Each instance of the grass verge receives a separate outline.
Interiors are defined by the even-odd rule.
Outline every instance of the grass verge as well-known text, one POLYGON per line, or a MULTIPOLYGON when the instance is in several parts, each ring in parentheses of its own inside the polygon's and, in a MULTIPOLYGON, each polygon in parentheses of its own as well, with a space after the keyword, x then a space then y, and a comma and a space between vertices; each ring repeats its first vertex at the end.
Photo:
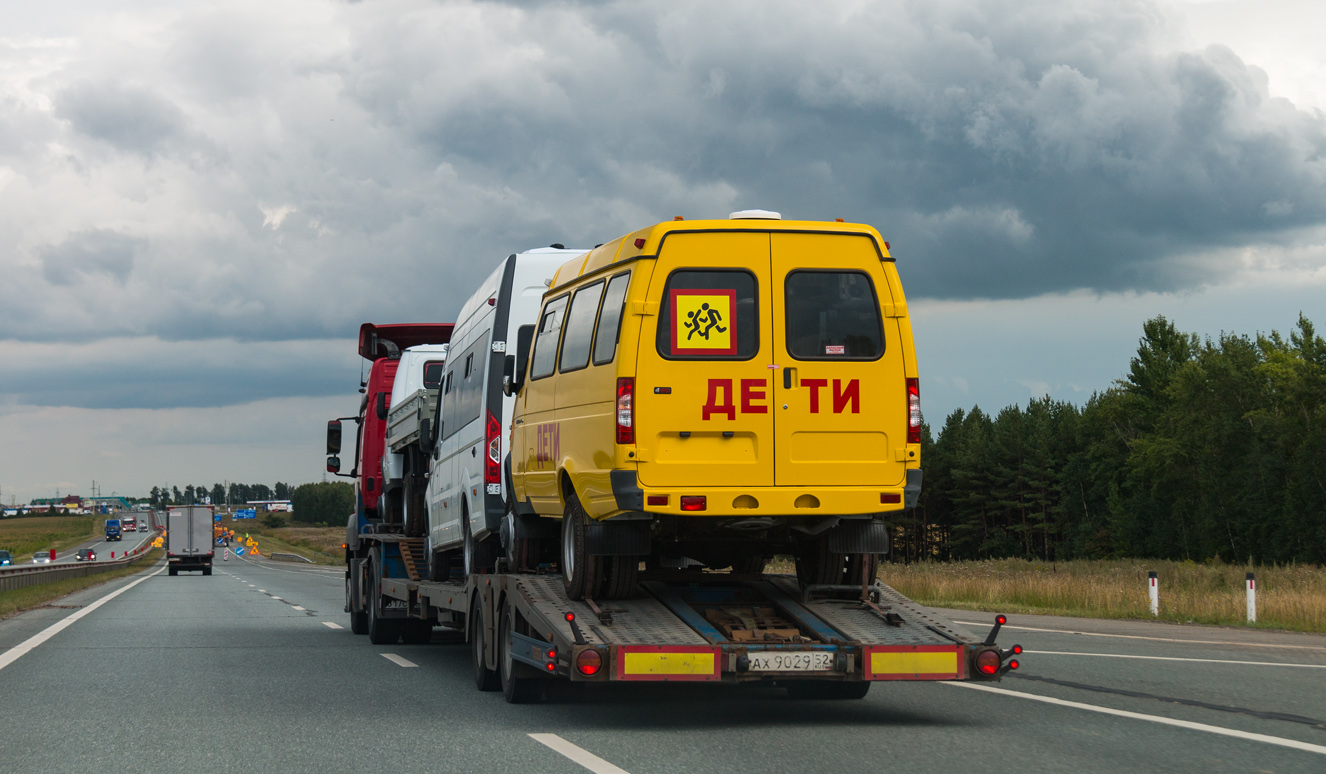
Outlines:
POLYGON ((305 557, 318 564, 329 565, 345 565, 343 546, 346 532, 344 527, 289 527, 271 528, 245 519, 235 523, 223 523, 235 531, 238 538, 247 533, 257 542, 260 553, 269 557, 273 552, 294 553, 305 557))
POLYGON ((1149 560, 1084 560, 1054 563, 1034 562, 1015 559, 945 563, 885 564, 879 577, 905 595, 925 605, 999 612, 1102 618, 1153 620, 1318 632, 1326 631, 1326 568, 1311 565, 1267 566, 1262 567, 1149 560), (1246 622, 1245 572, 1257 573, 1257 623, 1246 622), (1147 580, 1148 571, 1158 572, 1160 602, 1158 618, 1150 615, 1147 580))
POLYGON ((136 574, 157 563, 163 557, 163 549, 153 549, 140 558, 121 568, 93 575, 56 581, 51 583, 10 590, 0 591, 0 620, 4 619, 25 611, 46 605, 51 602, 74 592, 99 585, 112 580, 136 574))
POLYGON ((9 550, 13 556, 16 565, 30 561, 32 554, 40 550, 54 549, 62 551, 98 535, 97 528, 104 522, 104 517, 88 516, 63 516, 31 517, 0 519, 0 549, 9 550))

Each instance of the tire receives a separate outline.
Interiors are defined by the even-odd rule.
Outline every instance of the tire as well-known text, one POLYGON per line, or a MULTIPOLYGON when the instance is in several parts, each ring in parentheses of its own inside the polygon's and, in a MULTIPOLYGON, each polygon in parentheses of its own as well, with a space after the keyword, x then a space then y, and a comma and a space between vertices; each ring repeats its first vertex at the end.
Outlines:
POLYGON ((377 568, 380 563, 372 563, 368 564, 371 580, 371 591, 367 601, 368 633, 370 642, 377 645, 388 645, 395 644, 400 638, 402 629, 400 620, 387 619, 381 615, 380 606, 381 601, 380 590, 380 581, 377 568))
POLYGON ((498 557, 498 549, 492 542, 475 540, 472 536, 469 525, 468 509, 466 507, 463 519, 463 554, 464 568, 466 577, 486 571, 491 572, 498 557))
POLYGON ((212 567, 206 567, 202 569, 202 574, 205 576, 212 576, 212 567))
POLYGON ((173 577, 177 576, 178 572, 177 568, 171 567, 168 571, 169 576, 173 577))
POLYGON ((763 573, 768 561, 767 557, 760 555, 749 555, 736 559, 731 566, 732 573, 737 574, 758 575, 763 573))
POLYGON ((408 645, 416 645, 427 644, 431 641, 433 626, 428 620, 408 619, 403 622, 401 637, 404 643, 408 645))
POLYGON ((447 554, 441 551, 430 551, 428 557, 428 566, 427 570, 428 580, 434 582, 443 582, 449 580, 451 567, 451 563, 447 554))
POLYGON ((482 692, 490 692, 499 689, 499 677, 496 671, 489 669, 486 664, 486 622, 480 610, 479 600, 476 599, 471 608, 469 624, 470 633, 473 675, 476 688, 482 692))
POLYGON ((527 665, 515 661, 512 655, 512 633, 518 630, 515 609, 509 605, 504 605, 501 613, 498 640, 498 670, 502 691, 507 702, 513 704, 536 703, 540 697, 543 681, 520 674, 527 665))
POLYGON ((587 556, 585 548, 587 517, 576 495, 572 492, 568 497, 562 525, 562 535, 561 568, 565 591, 571 599, 577 600, 598 595, 599 577, 598 557, 587 556))
POLYGON ((346 577, 346 607, 349 612, 350 618, 350 628, 353 634, 360 635, 368 634, 368 617, 366 612, 355 610, 352 603, 351 586, 351 579, 346 577))
POLYGON ((606 600, 628 599, 634 592, 637 585, 638 571, 641 556, 612 556, 610 557, 597 557, 602 571, 603 578, 598 596, 606 600))
POLYGON ((849 582, 847 576, 848 555, 828 551, 826 540, 819 540, 809 543, 803 544, 795 557, 796 573, 801 586, 818 585, 841 585, 849 582))
POLYGON ((869 691, 872 683, 865 681, 842 682, 834 681, 801 680, 787 682, 785 686, 790 698, 797 700, 856 700, 863 699, 869 691))
POLYGON ((865 569, 866 585, 872 585, 876 580, 880 563, 880 556, 876 554, 850 554, 848 558, 847 567, 845 575, 845 583, 852 585, 859 585, 863 578, 863 566, 865 569))

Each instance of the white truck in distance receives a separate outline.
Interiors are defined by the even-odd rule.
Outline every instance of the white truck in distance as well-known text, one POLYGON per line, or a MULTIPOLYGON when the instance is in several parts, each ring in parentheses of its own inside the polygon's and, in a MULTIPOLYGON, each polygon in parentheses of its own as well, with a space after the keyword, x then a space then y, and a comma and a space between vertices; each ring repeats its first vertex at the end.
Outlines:
POLYGON ((169 576, 176 576, 180 570, 201 571, 203 575, 211 575, 214 552, 213 527, 213 509, 209 506, 182 506, 168 510, 166 542, 169 576))

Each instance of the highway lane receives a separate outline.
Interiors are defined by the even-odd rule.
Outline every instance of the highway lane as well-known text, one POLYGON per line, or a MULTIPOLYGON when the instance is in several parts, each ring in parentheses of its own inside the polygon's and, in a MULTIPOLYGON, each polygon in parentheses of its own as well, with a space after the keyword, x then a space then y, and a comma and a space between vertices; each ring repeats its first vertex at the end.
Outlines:
MULTIPOLYGON (((1326 755, 1202 731, 939 684, 880 684, 861 702, 793 702, 776 688, 719 686, 607 686, 573 701, 518 707, 472 688, 468 649, 439 632, 428 646, 374 646, 346 629, 340 569, 232 559, 212 575, 151 576, 0 670, 5 719, 0 758, 17 771, 89 770, 111 759, 124 771, 271 771, 586 771, 529 734, 551 734, 627 772, 964 770, 987 771, 1323 771, 1326 755)), ((1326 719, 1326 637, 1136 623, 1015 616, 1010 624, 1054 631, 1005 630, 1000 643, 1021 642, 1029 651, 1018 677, 998 683, 999 689, 1326 746, 1326 719), (1068 633, 1073 628, 1128 636, 1102 637, 1068 633), (1163 661, 1159 658, 1204 658, 1207 662, 1163 661), (1145 656, 1125 659, 1080 653, 1145 656)), ((0 624, 0 648, 10 648, 77 608, 37 610, 0 624)), ((85 606, 131 579, 60 601, 85 606)), ((954 613, 960 620, 985 621, 990 614, 954 613)))

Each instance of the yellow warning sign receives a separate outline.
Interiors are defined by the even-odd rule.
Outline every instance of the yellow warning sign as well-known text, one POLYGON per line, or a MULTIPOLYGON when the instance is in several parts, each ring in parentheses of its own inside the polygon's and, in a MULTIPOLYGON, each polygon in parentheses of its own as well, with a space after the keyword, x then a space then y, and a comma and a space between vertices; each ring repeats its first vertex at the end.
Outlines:
POLYGON ((681 356, 691 355, 706 356, 736 355, 735 306, 735 289, 672 289, 670 299, 672 326, 671 354, 681 356))

